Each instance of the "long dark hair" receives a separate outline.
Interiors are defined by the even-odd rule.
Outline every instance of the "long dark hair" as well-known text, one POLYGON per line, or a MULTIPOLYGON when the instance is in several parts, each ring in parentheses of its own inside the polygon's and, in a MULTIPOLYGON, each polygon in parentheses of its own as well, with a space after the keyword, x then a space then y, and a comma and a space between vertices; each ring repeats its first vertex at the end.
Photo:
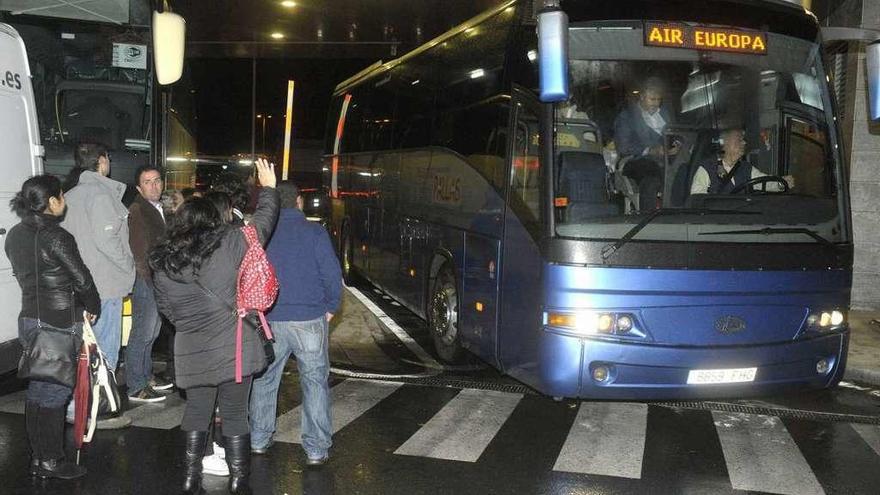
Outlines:
POLYGON ((225 223, 232 223, 232 204, 228 194, 217 191, 210 191, 203 197, 213 204, 220 214, 221 220, 225 223))
POLYGON ((224 193, 228 195, 233 207, 242 212, 246 209, 250 198, 249 192, 241 177, 234 173, 230 172, 226 172, 215 178, 212 184, 212 191, 216 191, 224 193))
POLYGON ((211 202, 203 198, 196 197, 184 202, 177 211, 170 222, 165 240, 153 249, 149 258, 149 265, 155 271, 164 271, 172 277, 190 268, 194 273, 198 272, 203 262, 218 248, 225 230, 219 213, 211 202))
POLYGON ((60 198, 62 194, 61 182, 57 177, 49 175, 39 175, 27 179, 23 184, 21 189, 10 202, 10 207, 20 218, 44 212, 49 207, 49 199, 52 197, 60 198))

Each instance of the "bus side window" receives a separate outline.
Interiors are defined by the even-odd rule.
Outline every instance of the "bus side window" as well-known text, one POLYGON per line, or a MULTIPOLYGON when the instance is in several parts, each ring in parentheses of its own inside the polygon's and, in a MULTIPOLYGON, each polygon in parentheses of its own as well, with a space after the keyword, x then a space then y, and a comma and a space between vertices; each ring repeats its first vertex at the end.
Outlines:
POLYGON ((797 193, 820 197, 831 195, 835 190, 833 177, 827 167, 831 162, 828 157, 827 134, 825 129, 814 124, 794 117, 789 117, 787 121, 788 155, 788 173, 794 177, 797 193))
POLYGON ((540 228, 540 186, 538 117, 525 106, 517 103, 517 110, 518 114, 513 138, 514 142, 512 160, 510 203, 511 207, 517 214, 529 230, 534 233, 539 232, 540 228))

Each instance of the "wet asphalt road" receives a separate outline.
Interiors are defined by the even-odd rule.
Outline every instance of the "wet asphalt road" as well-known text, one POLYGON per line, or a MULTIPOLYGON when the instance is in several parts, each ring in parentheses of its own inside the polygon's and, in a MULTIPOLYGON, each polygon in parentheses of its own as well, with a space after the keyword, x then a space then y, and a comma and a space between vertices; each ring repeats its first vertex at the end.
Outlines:
MULTIPOLYGON (((471 357, 442 371, 424 357, 435 357, 423 322, 365 283, 356 288, 413 340, 407 343, 383 325, 350 291, 346 294, 342 313, 334 325, 330 352, 336 373, 332 378, 334 442, 330 464, 318 469, 306 468, 299 443, 299 388, 294 364, 290 363, 282 384, 276 442, 269 455, 252 459, 254 492, 260 494, 310 493, 321 494, 515 493, 566 494, 643 493, 706 493, 875 494, 880 483, 880 392, 851 383, 828 391, 799 392, 747 399, 683 404, 563 400, 559 402, 533 392, 471 357)), ((127 411, 135 426, 121 431, 100 431, 82 455, 90 475, 78 482, 35 482, 26 475, 28 454, 24 429, 22 384, 7 375, 0 383, 0 493, 114 494, 119 493, 176 493, 182 474, 182 439, 178 426, 185 402, 175 393, 162 405, 140 405, 127 411)), ((223 478, 207 476, 204 484, 209 493, 225 493, 223 478)))

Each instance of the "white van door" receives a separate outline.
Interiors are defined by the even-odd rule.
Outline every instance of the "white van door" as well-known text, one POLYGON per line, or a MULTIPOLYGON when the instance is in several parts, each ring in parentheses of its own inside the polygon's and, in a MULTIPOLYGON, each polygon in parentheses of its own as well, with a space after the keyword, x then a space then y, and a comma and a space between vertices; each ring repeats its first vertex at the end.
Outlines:
MULTIPOLYGON (((18 34, 11 26, 0 23, 0 240, 5 244, 6 234, 11 227, 18 222, 18 217, 9 209, 9 202, 20 189, 22 183, 29 177, 42 172, 42 150, 31 82, 31 77, 24 43, 18 34)), ((20 308, 21 295, 19 287, 13 275, 10 263, 4 249, 0 254, 0 373, 11 370, 17 366, 20 350, 17 340, 17 319, 20 308)))

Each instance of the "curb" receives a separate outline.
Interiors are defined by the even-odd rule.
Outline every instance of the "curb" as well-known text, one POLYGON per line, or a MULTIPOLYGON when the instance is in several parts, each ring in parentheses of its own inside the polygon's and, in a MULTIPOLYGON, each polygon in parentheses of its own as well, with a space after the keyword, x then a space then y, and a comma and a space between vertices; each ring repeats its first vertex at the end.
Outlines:
POLYGON ((849 381, 853 381, 880 387, 880 370, 860 368, 847 368, 844 375, 844 380, 849 381))

